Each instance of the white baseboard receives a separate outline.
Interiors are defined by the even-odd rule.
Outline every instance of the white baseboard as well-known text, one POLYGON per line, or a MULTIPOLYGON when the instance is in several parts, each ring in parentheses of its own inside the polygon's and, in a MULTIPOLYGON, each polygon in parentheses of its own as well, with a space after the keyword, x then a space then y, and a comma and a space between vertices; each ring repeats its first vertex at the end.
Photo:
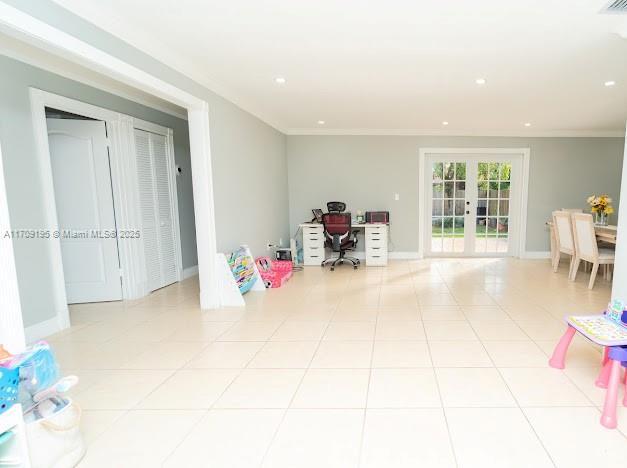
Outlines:
POLYGON ((27 344, 35 342, 60 331, 64 328, 60 324, 57 316, 52 318, 38 323, 25 328, 25 340, 27 344))
POLYGON ((551 257, 550 251, 525 251, 521 256, 521 258, 526 259, 550 259, 551 257))
POLYGON ((194 276, 198 275, 198 265, 194 265, 194 266, 186 268, 184 268, 182 274, 182 278, 183 280, 191 277, 194 276))
POLYGON ((420 258, 419 253, 420 252, 414 251, 391 251, 387 254, 389 259, 412 260, 418 259, 420 258))
MULTIPOLYGON (((412 260, 420 258, 418 252, 413 252, 409 251, 405 252, 397 251, 388 251, 388 260, 412 260)), ((345 255, 352 257, 357 258, 361 260, 365 260, 365 251, 349 252, 345 255)), ((334 256, 338 256, 335 253, 334 256)), ((329 254, 329 252, 326 253, 329 254)))

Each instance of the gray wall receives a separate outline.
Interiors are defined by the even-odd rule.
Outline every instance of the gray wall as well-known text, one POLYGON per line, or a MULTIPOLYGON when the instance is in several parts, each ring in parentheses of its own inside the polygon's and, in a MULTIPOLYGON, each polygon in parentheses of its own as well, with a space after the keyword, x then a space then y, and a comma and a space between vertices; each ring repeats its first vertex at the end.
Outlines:
MULTIPOLYGON (((177 192, 179 204, 180 229, 183 263, 184 268, 196 265, 197 261, 188 130, 186 121, 64 78, 0 55, 0 135, 12 229, 45 228, 44 200, 39 179, 30 105, 29 90, 31 86, 156 123, 174 129, 175 160, 183 169, 182 175, 177 178, 177 192)), ((53 317, 51 273, 49 269, 51 251, 48 241, 16 240, 14 245, 25 326, 28 326, 53 317)))
POLYGON ((527 251, 549 251, 549 240, 544 224, 554 209, 564 207, 585 207, 585 199, 592 193, 607 193, 613 196, 617 206, 620 189, 624 139, 620 138, 525 138, 503 137, 434 137, 412 136, 288 136, 287 145, 289 181, 290 223, 293 235, 298 223, 311 218, 311 208, 325 208, 328 200, 344 200, 353 212, 360 210, 390 210, 392 249, 402 252, 416 252, 418 247, 418 152, 420 147, 527 147, 531 148, 527 235, 527 251), (394 193, 400 193, 400 201, 394 201, 394 193))
MULTIPOLYGON (((5 0, 8 4, 207 101, 210 114, 212 161, 214 171, 217 241, 219 251, 230 251, 242 243, 248 243, 256 256, 265 253, 265 243, 269 240, 276 242, 288 236, 287 166, 284 135, 268 125, 180 73, 48 0, 5 0)), ((0 78, 3 88, 0 93, 2 111, 0 136, 4 151, 5 139, 11 140, 11 155, 5 154, 5 174, 11 198, 25 204, 25 209, 12 210, 11 214, 17 226, 41 224, 43 205, 33 171, 28 169, 28 164, 13 161, 22 158, 32 160, 32 139, 10 138, 17 121, 23 126, 30 124, 24 115, 23 101, 4 87, 5 73, 3 64, 0 70, 0 78)), ((47 269, 47 251, 45 245, 32 244, 16 247, 16 261, 21 264, 20 287, 26 327, 53 316, 51 294, 52 274, 47 269)), ((190 209, 191 195, 181 198, 180 202, 190 209)), ((38 86, 53 91, 45 82, 38 86)), ((22 85, 33 84, 26 81, 22 85)))

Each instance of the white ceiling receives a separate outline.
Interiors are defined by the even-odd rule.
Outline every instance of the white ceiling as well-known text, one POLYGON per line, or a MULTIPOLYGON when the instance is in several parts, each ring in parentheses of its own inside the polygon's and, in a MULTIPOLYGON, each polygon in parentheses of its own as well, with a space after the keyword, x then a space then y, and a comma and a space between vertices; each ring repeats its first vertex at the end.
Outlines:
POLYGON ((627 116, 627 40, 615 33, 627 33, 627 15, 598 15, 607 0, 392 0, 382 1, 346 0, 319 0, 306 2, 294 0, 106 0, 54 0, 61 5, 191 77, 287 133, 390 133, 551 135, 624 133, 627 116), (280 76, 288 81, 283 85, 275 84, 274 78, 280 76), (486 86, 477 86, 475 78, 486 78, 486 86), (608 79, 617 81, 614 87, 603 86, 608 79))

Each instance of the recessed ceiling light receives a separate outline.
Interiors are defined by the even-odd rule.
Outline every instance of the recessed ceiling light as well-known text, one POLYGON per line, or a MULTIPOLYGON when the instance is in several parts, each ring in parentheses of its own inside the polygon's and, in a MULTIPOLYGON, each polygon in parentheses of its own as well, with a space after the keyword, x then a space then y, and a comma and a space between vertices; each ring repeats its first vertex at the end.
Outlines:
POLYGON ((442 125, 446 126, 450 124, 449 123, 448 121, 444 121, 443 120, 442 125))
POLYGON ((610 87, 615 85, 617 83, 613 80, 609 80, 609 81, 604 82, 604 84, 606 87, 610 87))
POLYGON ((319 120, 316 122, 320 125, 324 125, 325 123, 325 121, 323 120, 319 120))
POLYGON ((477 78, 475 81, 477 85, 485 85, 487 81, 486 80, 485 78, 477 78))
POLYGON ((531 123, 527 122, 525 123, 524 124, 525 127, 530 127, 531 125, 531 123))
POLYGON ((276 84, 281 84, 281 85, 286 83, 286 79, 283 77, 276 77, 274 80, 276 84))

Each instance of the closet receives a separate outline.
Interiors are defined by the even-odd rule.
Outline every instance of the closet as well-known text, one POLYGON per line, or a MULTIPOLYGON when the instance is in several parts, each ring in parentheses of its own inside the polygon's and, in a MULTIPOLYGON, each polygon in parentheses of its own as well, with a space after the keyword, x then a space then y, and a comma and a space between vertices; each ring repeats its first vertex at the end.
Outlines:
POLYGON ((142 227, 141 234, 145 259, 148 291, 153 291, 173 283, 179 280, 179 272, 176 235, 175 213, 172 202, 176 200, 176 188, 173 172, 173 159, 169 153, 171 147, 168 139, 172 137, 134 128, 136 155, 136 162, 142 227))

